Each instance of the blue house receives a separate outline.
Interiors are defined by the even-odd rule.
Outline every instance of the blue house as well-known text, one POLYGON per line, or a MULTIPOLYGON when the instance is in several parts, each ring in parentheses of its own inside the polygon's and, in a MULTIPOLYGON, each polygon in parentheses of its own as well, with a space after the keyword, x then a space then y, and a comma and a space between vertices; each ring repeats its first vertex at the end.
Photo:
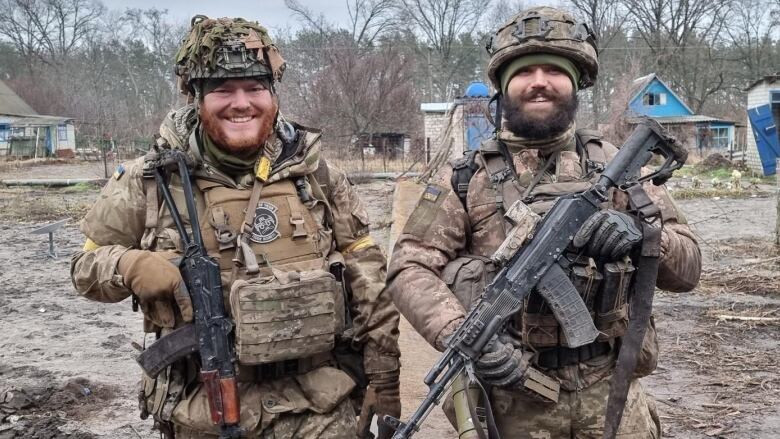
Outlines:
POLYGON ((75 140, 74 119, 67 117, 49 116, 39 114, 25 102, 4 83, 0 80, 0 156, 29 157, 75 157, 75 140))
POLYGON ((674 133, 679 140, 690 149, 697 148, 701 154, 712 152, 729 153, 734 150, 735 128, 735 122, 728 120, 697 114, 662 80, 654 73, 635 79, 631 91, 627 114, 629 123, 634 122, 641 116, 649 116, 674 133))

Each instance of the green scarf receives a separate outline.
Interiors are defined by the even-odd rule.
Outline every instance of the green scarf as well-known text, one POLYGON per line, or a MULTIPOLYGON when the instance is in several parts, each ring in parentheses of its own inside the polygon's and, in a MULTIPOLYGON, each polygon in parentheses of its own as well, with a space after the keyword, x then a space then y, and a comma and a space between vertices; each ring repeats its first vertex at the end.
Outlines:
POLYGON ((501 130, 498 134, 498 139, 505 143, 510 151, 514 153, 522 150, 531 149, 535 149, 539 151, 541 155, 547 156, 553 153, 565 150, 575 150, 575 127, 573 123, 570 127, 557 136, 546 139, 538 140, 532 140, 521 137, 508 130, 501 130))
POLYGON ((262 149, 256 154, 248 158, 244 158, 238 157, 227 152, 218 147, 208 135, 201 128, 201 138, 202 148, 208 158, 217 168, 231 176, 235 177, 244 175, 253 172, 255 165, 262 151, 262 149))

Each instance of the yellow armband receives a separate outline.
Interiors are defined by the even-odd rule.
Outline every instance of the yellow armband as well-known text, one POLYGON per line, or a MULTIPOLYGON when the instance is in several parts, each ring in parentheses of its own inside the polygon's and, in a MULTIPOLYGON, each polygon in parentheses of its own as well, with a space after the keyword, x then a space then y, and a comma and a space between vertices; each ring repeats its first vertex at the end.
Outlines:
POLYGON ((90 239, 87 239, 83 247, 83 251, 91 251, 101 247, 98 245, 90 239))
POLYGON ((345 248, 342 251, 343 254, 347 254, 353 252, 372 246, 375 244, 371 236, 366 234, 365 236, 361 237, 345 248))

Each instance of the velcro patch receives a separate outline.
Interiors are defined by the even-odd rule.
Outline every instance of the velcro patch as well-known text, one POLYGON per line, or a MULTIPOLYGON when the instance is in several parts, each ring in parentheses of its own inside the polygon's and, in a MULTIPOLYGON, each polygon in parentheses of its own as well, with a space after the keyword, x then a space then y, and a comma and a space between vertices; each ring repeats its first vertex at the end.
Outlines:
POLYGON ((435 203, 441 194, 441 190, 433 185, 428 185, 423 193, 422 198, 427 201, 435 203))
POLYGON ((260 160, 257 166, 256 178, 263 182, 267 181, 271 170, 271 165, 270 161, 267 157, 263 156, 260 160))
POLYGON ((113 172, 113 177, 115 180, 119 180, 125 172, 125 168, 123 164, 120 164, 115 170, 114 174, 113 172))
POLYGON ((450 189, 433 184, 429 184, 423 192, 414 210, 408 219, 402 233, 412 234, 421 237, 426 234, 437 214, 450 189))

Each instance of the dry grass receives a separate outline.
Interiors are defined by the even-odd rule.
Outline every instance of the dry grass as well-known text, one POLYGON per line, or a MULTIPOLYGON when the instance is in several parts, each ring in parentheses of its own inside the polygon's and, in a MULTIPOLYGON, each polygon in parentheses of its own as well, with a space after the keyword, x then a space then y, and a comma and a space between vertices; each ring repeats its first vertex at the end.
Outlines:
POLYGON ((6 158, 0 161, 0 173, 3 172, 27 168, 38 166, 73 163, 69 160, 56 158, 43 158, 19 160, 19 159, 6 158))
POLYGON ((82 219, 94 202, 99 189, 93 188, 84 189, 79 187, 65 190, 53 189, 0 189, 0 221, 31 222, 57 220, 69 217, 75 220, 82 219))
POLYGON ((331 157, 326 155, 326 160, 331 164, 351 175, 363 173, 394 172, 404 172, 408 170, 411 172, 417 172, 421 170, 423 166, 420 162, 415 163, 413 160, 388 160, 384 162, 381 157, 367 158, 364 162, 357 158, 331 157))
POLYGON ((709 198, 717 197, 724 198, 750 198, 756 196, 767 196, 771 194, 753 187, 743 190, 737 191, 726 188, 699 188, 686 187, 682 188, 678 188, 670 191, 673 197, 679 200, 686 199, 709 198))

